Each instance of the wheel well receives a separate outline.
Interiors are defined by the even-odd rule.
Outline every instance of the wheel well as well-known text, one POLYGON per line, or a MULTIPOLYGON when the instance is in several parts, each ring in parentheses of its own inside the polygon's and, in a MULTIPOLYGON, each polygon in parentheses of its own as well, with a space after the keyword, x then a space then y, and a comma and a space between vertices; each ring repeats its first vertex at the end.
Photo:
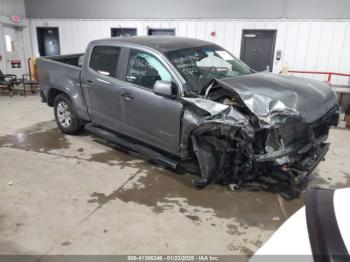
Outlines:
POLYGON ((47 103, 49 106, 53 106, 54 105, 54 101, 57 95, 62 94, 62 93, 65 94, 65 93, 55 88, 50 88, 48 93, 47 102, 47 103))

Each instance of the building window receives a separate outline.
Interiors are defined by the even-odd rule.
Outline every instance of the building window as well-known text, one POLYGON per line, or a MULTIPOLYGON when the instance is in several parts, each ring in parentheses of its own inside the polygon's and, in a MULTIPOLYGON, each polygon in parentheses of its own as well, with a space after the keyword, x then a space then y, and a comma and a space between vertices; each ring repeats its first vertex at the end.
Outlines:
POLYGON ((175 29, 167 28, 156 29, 154 28, 149 28, 148 31, 148 35, 164 35, 175 36, 175 29))
POLYGON ((121 28, 111 28, 111 37, 123 37, 136 36, 137 34, 137 28, 123 28, 119 27, 121 28))

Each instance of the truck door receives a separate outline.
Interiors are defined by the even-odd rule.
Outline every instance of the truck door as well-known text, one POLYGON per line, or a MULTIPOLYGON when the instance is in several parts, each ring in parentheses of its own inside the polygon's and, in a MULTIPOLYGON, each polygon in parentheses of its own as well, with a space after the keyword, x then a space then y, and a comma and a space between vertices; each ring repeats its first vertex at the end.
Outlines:
POLYGON ((120 101, 121 81, 117 79, 117 71, 118 63, 121 51, 121 47, 111 46, 99 46, 97 45, 86 51, 91 54, 84 63, 84 68, 82 71, 82 86, 88 109, 88 111, 93 122, 116 131, 122 131, 123 127, 120 101))
POLYGON ((179 153, 180 149, 180 126, 182 107, 178 99, 172 99, 157 95, 153 91, 153 85, 158 80, 163 80, 175 82, 175 78, 170 74, 171 70, 161 58, 144 51, 131 48, 126 71, 125 82, 121 92, 122 109, 127 127, 127 133, 131 136, 147 143, 158 147, 173 153, 179 153))

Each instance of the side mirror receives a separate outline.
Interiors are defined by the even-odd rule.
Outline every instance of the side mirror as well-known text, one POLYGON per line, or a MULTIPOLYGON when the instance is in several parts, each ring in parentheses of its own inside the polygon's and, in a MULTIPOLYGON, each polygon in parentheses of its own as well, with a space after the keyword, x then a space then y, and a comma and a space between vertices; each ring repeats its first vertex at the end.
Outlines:
POLYGON ((78 66, 81 67, 83 66, 84 60, 85 59, 85 55, 81 55, 80 57, 79 55, 78 62, 78 66))
POLYGON ((169 81, 157 80, 154 84, 153 88, 153 92, 158 95, 171 98, 175 95, 173 83, 169 81))

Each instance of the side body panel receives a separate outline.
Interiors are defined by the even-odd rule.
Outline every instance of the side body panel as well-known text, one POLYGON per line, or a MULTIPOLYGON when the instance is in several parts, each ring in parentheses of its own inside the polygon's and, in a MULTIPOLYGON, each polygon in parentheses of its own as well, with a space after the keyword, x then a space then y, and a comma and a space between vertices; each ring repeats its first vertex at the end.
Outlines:
POLYGON ((132 97, 131 101, 123 98, 122 109, 127 126, 127 134, 135 138, 169 152, 179 154, 180 149, 179 145, 180 135, 180 123, 182 112, 182 106, 179 101, 170 99, 154 94, 151 90, 147 90, 131 85, 124 83, 123 92, 130 94, 132 97))
POLYGON ((67 94, 70 98, 80 118, 89 121, 90 119, 87 109, 80 83, 80 78, 81 70, 79 67, 55 61, 48 58, 38 58, 37 62, 39 87, 47 99, 49 91, 53 88, 63 92, 67 94))
MULTIPOLYGON (((122 82, 114 77, 105 76, 95 71, 89 67, 89 63, 92 50, 95 46, 94 44, 90 44, 87 49, 82 72, 81 83, 85 97, 89 113, 93 122, 97 124, 112 130, 115 131, 124 133, 125 130, 121 108, 121 96, 120 98, 122 82)), ((119 47, 117 45, 103 44, 103 46, 119 47)), ((120 57, 122 54, 119 55, 119 59, 120 57)))
POLYGON ((78 113, 79 117, 87 121, 91 121, 111 130, 124 134, 172 154, 185 158, 188 156, 187 150, 182 151, 182 147, 188 147, 180 142, 189 139, 182 136, 189 136, 189 129, 184 135, 182 129, 183 106, 180 101, 184 80, 176 70, 166 59, 163 55, 153 49, 113 42, 114 43, 103 43, 122 47, 118 69, 118 75, 120 79, 125 79, 126 70, 128 62, 128 53, 130 48, 137 48, 142 49, 154 55, 162 61, 174 77, 179 88, 178 92, 179 94, 176 99, 170 99, 155 94, 150 90, 146 90, 134 85, 118 79, 112 79, 99 74, 90 70, 88 66, 91 50, 94 45, 93 41, 88 47, 85 55, 83 67, 81 68, 77 66, 59 62, 64 56, 52 57, 58 61, 47 58, 38 58, 37 62, 39 79, 39 85, 46 99, 50 89, 54 88, 67 94, 72 101, 78 113), (124 96, 120 96, 122 92, 132 93, 133 101, 128 101, 124 96), (87 83, 87 80, 91 80, 94 84, 87 83))
MULTIPOLYGON (((159 53, 147 48, 135 47, 130 48, 145 52, 158 59, 171 75, 178 88, 178 96, 175 98, 168 98, 155 94, 152 89, 146 88, 124 81, 123 83, 121 103, 124 120, 127 126, 127 134, 137 139, 173 154, 180 155, 181 120, 183 110, 179 99, 181 91, 181 82, 177 77, 176 73, 163 56, 159 53)), ((129 56, 126 55, 121 63, 124 66, 122 79, 125 80, 127 69, 129 62, 129 56)))

